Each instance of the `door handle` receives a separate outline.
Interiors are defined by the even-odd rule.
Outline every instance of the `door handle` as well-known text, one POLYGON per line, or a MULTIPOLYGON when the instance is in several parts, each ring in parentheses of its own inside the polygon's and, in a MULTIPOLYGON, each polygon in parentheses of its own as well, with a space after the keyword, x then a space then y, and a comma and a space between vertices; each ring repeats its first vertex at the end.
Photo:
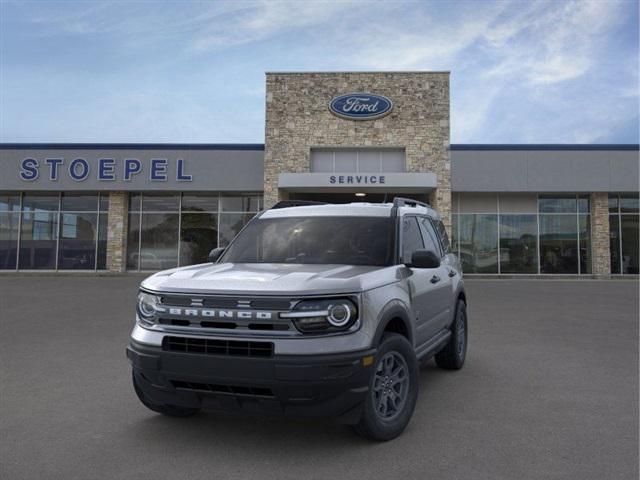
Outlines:
POLYGON ((448 275, 449 277, 453 277, 457 275, 457 272, 455 270, 451 269, 450 271, 449 269, 448 275))
POLYGON ((439 276, 435 275, 433 275, 430 280, 430 283, 434 284, 440 281, 441 280, 439 276))

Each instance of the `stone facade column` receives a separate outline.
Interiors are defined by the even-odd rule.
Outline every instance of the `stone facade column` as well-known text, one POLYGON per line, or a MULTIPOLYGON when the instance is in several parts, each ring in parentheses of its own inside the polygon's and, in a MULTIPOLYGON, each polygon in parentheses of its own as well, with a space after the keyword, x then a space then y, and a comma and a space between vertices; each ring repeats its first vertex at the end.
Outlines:
POLYGON ((128 224, 128 206, 129 196, 127 192, 119 191, 109 193, 107 252, 107 267, 108 271, 116 273, 123 273, 126 269, 126 255, 128 224))
POLYGON ((610 232, 608 202, 608 194, 604 192, 592 193, 590 198, 591 208, 591 241, 592 271, 595 276, 600 278, 609 277, 611 273, 610 256, 610 232))

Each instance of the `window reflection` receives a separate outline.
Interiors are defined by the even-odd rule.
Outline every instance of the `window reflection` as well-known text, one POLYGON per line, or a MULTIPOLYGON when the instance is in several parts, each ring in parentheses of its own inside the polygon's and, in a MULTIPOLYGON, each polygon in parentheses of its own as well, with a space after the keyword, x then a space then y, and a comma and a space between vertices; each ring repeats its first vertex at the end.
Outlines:
POLYGON ((97 213, 70 213, 62 212, 58 259, 58 268, 63 269, 94 269, 96 260, 97 220, 97 213))
POLYGON ((575 215, 540 215, 540 257, 541 273, 578 274, 578 252, 577 229, 577 221, 575 215))
POLYGON ((33 212, 25 210, 22 214, 22 223, 19 256, 19 269, 55 269, 56 265, 56 249, 58 225, 58 213, 39 211, 33 212))
POLYGON ((178 242, 178 214, 166 213, 168 214, 155 213, 142 215, 142 222, 140 250, 140 270, 158 270, 171 268, 177 266, 178 242))
POLYGON ((537 219, 536 215, 500 215, 500 273, 538 273, 537 237, 537 219))
POLYGON ((181 221, 180 242, 180 265, 188 265, 208 262, 208 255, 212 249, 216 248, 218 239, 217 218, 217 214, 197 213, 183 213, 181 221))
POLYGON ((19 213, 5 212, 0 211, 0 270, 15 269, 17 266, 17 254, 19 219, 19 213))
POLYGON ((498 238, 497 215, 489 214, 459 214, 458 236, 460 252, 459 254, 463 267, 463 271, 469 273, 498 273, 498 238))

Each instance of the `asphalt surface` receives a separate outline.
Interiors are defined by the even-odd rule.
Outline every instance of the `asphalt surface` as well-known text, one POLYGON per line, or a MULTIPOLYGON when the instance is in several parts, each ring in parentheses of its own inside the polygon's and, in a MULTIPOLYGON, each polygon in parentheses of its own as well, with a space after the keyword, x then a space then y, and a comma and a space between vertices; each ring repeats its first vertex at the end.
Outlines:
POLYGON ((241 479, 345 479, 556 479, 638 479, 638 281, 468 280, 470 343, 466 366, 457 373, 439 371, 431 361, 421 368, 419 402, 409 428, 398 439, 380 445, 356 437, 348 428, 325 421, 293 421, 204 413, 188 419, 167 418, 148 411, 138 402, 130 383, 130 369, 123 353, 132 324, 137 277, 56 277, 0 276, 0 459, 1 479, 241 479))

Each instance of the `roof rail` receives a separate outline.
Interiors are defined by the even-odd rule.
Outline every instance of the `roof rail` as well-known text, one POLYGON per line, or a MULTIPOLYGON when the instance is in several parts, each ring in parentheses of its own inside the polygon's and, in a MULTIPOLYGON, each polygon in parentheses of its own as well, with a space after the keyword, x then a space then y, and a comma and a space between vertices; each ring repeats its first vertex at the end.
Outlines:
POLYGON ((393 202, 394 207, 410 206, 414 207, 421 206, 428 208, 431 208, 429 204, 419 201, 412 199, 401 197, 394 197, 393 202))
POLYGON ((271 209, 277 209, 302 206, 322 205, 326 205, 326 202, 311 201, 301 200, 283 200, 276 203, 271 209))

